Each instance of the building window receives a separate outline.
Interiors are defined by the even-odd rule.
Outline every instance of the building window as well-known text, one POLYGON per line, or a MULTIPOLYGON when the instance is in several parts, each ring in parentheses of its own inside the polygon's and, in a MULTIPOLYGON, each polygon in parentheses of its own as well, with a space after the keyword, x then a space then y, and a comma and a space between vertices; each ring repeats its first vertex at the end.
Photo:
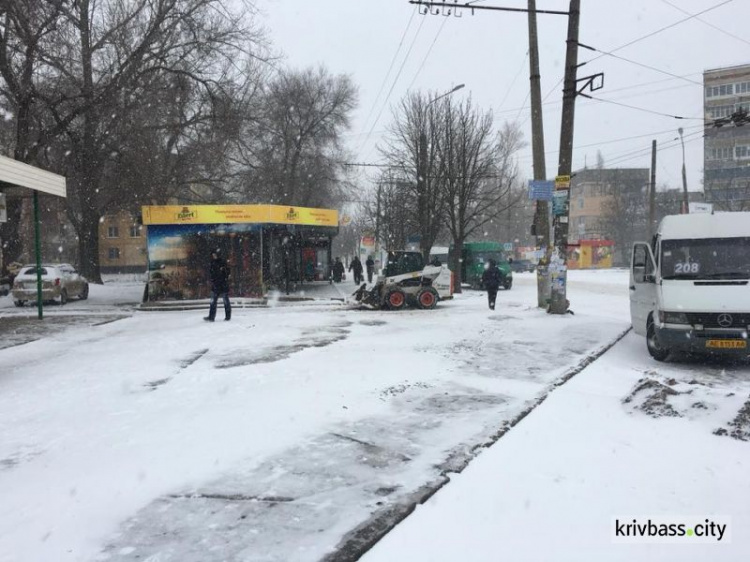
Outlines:
POLYGON ((119 260, 120 256, 120 249, 118 248, 112 247, 108 249, 108 259, 111 260, 119 260))
POLYGON ((108 228, 107 237, 110 238, 118 238, 119 236, 119 228, 116 226, 109 226, 108 228))
POLYGON ((710 117, 714 119, 726 117, 732 114, 735 110, 735 106, 731 105, 723 105, 709 108, 709 113, 710 117))
POLYGON ((746 159, 750 158, 750 146, 746 145, 739 145, 735 147, 735 155, 736 159, 746 159))
POLYGON ((711 149, 708 155, 710 160, 733 160, 733 152, 731 147, 720 147, 711 149))
POLYGON ((130 237, 132 238, 136 238, 140 237, 140 227, 137 225, 132 225, 130 228, 130 237))
POLYGON ((584 203, 585 201, 583 197, 579 197, 578 199, 578 203, 579 209, 583 209, 584 207, 584 203))

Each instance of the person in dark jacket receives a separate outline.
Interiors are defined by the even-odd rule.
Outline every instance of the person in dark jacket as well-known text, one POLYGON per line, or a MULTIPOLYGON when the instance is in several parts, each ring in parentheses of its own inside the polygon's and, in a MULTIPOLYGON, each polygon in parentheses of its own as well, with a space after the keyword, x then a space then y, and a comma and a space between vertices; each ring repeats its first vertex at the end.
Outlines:
POLYGON ((341 282, 345 272, 344 266, 339 257, 336 257, 332 272, 333 276, 333 281, 337 283, 341 282))
POLYGON ((218 248, 211 253, 211 262, 209 268, 209 276, 211 287, 211 298, 209 314, 204 320, 214 322, 217 310, 217 302, 220 295, 223 299, 225 315, 224 321, 231 320, 231 307, 228 295, 229 287, 229 267, 226 261, 221 255, 221 251, 218 248))
POLYGON ((363 267, 361 262, 359 258, 355 256, 352 260, 349 267, 349 271, 353 272, 353 277, 356 284, 360 284, 363 279, 363 267))
POLYGON ((375 263, 372 256, 368 256, 368 257, 365 263, 368 281, 368 283, 372 283, 373 274, 374 274, 375 263))
POLYGON ((487 292, 489 308, 493 311, 495 308, 495 303, 498 290, 501 283, 502 277, 500 270, 498 269, 495 260, 490 259, 487 267, 482 276, 482 283, 487 292))

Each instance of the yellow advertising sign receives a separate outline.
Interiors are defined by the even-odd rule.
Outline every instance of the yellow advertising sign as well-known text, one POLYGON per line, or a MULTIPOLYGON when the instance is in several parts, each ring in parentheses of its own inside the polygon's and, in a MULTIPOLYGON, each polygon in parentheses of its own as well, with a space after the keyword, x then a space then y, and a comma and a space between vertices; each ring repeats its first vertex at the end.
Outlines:
POLYGON ((338 227, 338 214, 336 210, 268 205, 170 205, 166 206, 142 206, 143 225, 172 224, 218 224, 251 223, 291 224, 338 227))
POLYGON ((557 190, 570 189, 571 181, 571 175, 559 175, 561 176, 556 176, 555 181, 555 189, 557 190))
POLYGON ((314 208, 268 205, 269 213, 269 222, 276 224, 294 224, 305 225, 328 226, 336 227, 339 225, 338 216, 338 211, 334 210, 314 208))

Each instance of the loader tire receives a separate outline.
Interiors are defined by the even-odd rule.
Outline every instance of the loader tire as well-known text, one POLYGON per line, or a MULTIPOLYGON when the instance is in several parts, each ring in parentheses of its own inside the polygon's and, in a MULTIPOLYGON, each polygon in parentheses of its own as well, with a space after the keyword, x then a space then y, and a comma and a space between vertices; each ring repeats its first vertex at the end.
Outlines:
POLYGON ((425 287, 418 292, 416 296, 416 303, 418 308, 425 310, 431 310, 435 308, 439 299, 439 295, 435 289, 431 287, 425 287))
POLYGON ((388 309, 394 311, 403 310, 406 306, 407 302, 406 295, 401 289, 395 288, 388 291, 385 297, 385 304, 388 309))

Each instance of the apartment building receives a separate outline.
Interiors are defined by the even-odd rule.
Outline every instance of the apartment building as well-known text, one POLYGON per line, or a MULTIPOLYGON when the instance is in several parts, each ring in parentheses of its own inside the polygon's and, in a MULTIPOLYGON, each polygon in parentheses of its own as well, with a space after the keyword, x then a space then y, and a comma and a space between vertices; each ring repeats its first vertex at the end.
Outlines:
POLYGON ((750 65, 744 65, 704 71, 704 112, 707 123, 705 132, 704 155, 704 190, 707 202, 713 203, 717 210, 750 210, 750 125, 736 126, 730 122, 716 122, 717 119, 724 119, 750 109, 750 65))
POLYGON ((126 211, 121 211, 117 213, 104 216, 100 222, 99 229, 99 248, 100 268, 102 273, 144 273, 147 269, 146 234, 144 228, 139 220, 126 211))

